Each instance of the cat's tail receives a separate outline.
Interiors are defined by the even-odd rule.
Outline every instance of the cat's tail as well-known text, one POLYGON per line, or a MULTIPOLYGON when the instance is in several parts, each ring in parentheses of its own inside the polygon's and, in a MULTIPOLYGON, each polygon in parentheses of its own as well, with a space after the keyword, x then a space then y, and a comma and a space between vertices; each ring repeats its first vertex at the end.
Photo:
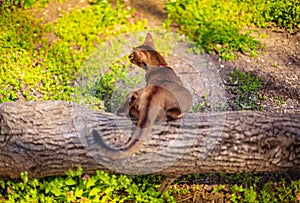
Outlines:
POLYGON ((114 148, 110 146, 106 143, 98 132, 99 131, 93 130, 92 133, 95 142, 96 143, 100 146, 99 151, 101 155, 104 158, 108 158, 112 160, 122 159, 127 158, 136 153, 141 149, 145 141, 145 137, 151 133, 151 128, 146 128, 148 129, 136 129, 134 135, 132 136, 137 138, 130 138, 126 145, 120 148, 114 148))
POLYGON ((160 101, 155 100, 153 96, 154 96, 152 90, 149 94, 143 95, 140 101, 140 111, 138 120, 136 128, 134 133, 132 137, 128 141, 125 145, 119 148, 114 148, 106 144, 104 140, 96 130, 93 130, 92 132, 94 140, 100 146, 99 151, 102 156, 114 160, 121 159, 129 157, 135 153, 137 153, 142 147, 144 143, 150 136, 153 125, 159 116, 160 121, 164 115, 164 111, 159 103, 160 101))

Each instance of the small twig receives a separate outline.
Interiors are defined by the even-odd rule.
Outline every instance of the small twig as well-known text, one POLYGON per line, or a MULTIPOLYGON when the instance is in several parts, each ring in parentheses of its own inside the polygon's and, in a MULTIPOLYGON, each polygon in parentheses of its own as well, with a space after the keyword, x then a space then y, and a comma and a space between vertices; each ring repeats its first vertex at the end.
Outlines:
POLYGON ((197 190, 194 194, 193 201, 193 203, 196 201, 196 197, 198 192, 197 190))
MULTIPOLYGON (((194 197, 193 196, 189 196, 189 197, 182 199, 176 202, 178 202, 178 203, 182 202, 186 202, 185 201, 190 199, 194 197)), ((193 201, 194 203, 194 198, 193 201)))
POLYGON ((243 84, 239 83, 235 84, 224 82, 223 83, 224 85, 231 86, 241 86, 243 84))

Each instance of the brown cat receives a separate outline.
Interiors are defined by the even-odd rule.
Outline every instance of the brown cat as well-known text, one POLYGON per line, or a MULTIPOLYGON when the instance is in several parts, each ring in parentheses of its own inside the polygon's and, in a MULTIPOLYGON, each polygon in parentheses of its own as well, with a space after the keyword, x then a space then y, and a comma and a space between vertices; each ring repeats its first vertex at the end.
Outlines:
POLYGON ((100 150, 105 157, 112 159, 118 159, 128 157, 140 150, 143 145, 144 141, 148 138, 151 133, 151 129, 155 122, 160 120, 172 120, 181 118, 189 109, 192 105, 192 97, 190 93, 183 85, 181 81, 172 68, 168 67, 166 62, 162 55, 155 50, 154 43, 151 35, 149 32, 143 44, 133 49, 133 51, 129 56, 130 62, 146 70, 146 80, 147 86, 137 91, 131 92, 127 97, 125 102, 118 111, 118 114, 128 114, 133 118, 137 119, 136 129, 133 135, 125 145, 120 148, 112 148, 106 144, 96 130, 93 130, 93 135, 95 142, 101 146, 100 150))

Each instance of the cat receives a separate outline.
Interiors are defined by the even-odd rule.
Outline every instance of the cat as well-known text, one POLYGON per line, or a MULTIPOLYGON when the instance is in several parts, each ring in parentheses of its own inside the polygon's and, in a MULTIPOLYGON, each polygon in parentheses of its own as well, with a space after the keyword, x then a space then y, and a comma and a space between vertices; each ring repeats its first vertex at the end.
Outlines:
POLYGON ((125 115, 129 114, 130 118, 137 119, 135 130, 132 137, 128 140, 126 144, 119 148, 114 148, 107 145, 96 130, 92 132, 95 142, 101 146, 100 150, 103 156, 115 160, 129 157, 140 150, 151 133, 151 129, 155 122, 166 120, 173 120, 181 118, 189 110, 192 105, 192 96, 188 89, 184 87, 182 82, 173 69, 169 67, 165 59, 159 52, 155 50, 154 42, 150 33, 148 33, 143 44, 133 49, 133 50, 129 57, 130 62, 142 68, 146 71, 146 87, 128 94, 124 103, 118 110, 117 114, 121 115, 125 115))

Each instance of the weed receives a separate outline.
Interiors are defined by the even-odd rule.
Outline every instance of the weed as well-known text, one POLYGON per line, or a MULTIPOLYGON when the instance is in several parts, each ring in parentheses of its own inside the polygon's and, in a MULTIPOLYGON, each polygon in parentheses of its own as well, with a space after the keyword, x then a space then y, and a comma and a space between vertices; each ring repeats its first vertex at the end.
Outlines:
POLYGON ((205 107, 209 106, 208 105, 207 99, 208 95, 209 94, 205 94, 203 97, 203 101, 193 106, 192 107, 191 112, 203 112, 205 111, 205 107))
POLYGON ((3 0, 1 1, 0 2, 0 13, 4 12, 13 11, 19 8, 26 9, 28 9, 38 5, 39 6, 45 6, 48 2, 49 4, 50 0, 39 0, 41 1, 33 0, 3 0))
POLYGON ((235 58, 235 52, 240 51, 255 56, 257 55, 256 51, 259 41, 249 34, 253 31, 241 32, 240 26, 245 24, 241 19, 239 7, 233 2, 226 2, 217 0, 209 1, 204 0, 200 1, 192 0, 194 1, 173 1, 167 3, 168 19, 169 19, 166 23, 167 27, 172 21, 180 25, 180 31, 188 36, 195 41, 195 45, 202 48, 209 53, 215 50, 223 60, 231 60, 235 58), (183 19, 182 16, 186 16, 183 19))
MULTIPOLYGON (((194 191, 202 192, 202 188, 198 185, 189 187, 185 184, 181 187, 177 185, 172 186, 172 191, 168 191, 164 195, 160 195, 157 190, 162 181, 162 177, 154 175, 138 176, 132 177, 125 175, 117 175, 109 174, 104 172, 98 171, 93 175, 87 175, 80 167, 75 171, 69 170, 65 176, 50 177, 39 179, 29 179, 26 172, 20 174, 21 181, 5 180, 0 180, 0 201, 3 202, 132 202, 175 202, 174 198, 171 194, 177 196, 184 196, 194 191)), ((228 189, 229 184, 213 187, 210 192, 213 195, 226 192, 226 198, 230 198, 230 202, 298 202, 300 195, 300 179, 287 183, 285 179, 278 180, 279 174, 275 175, 279 182, 263 181, 258 177, 265 177, 261 179, 266 179, 265 175, 237 174, 221 174, 222 179, 228 179, 230 182, 235 181, 228 189)), ((206 176, 200 175, 200 179, 206 176)))
POLYGON ((297 197, 299 197, 299 188, 300 184, 299 180, 297 181, 293 181, 289 184, 284 181, 286 180, 283 180, 278 183, 266 182, 268 183, 263 184, 262 188, 257 188, 259 187, 255 184, 251 185, 252 186, 233 185, 231 188, 232 195, 230 199, 233 202, 297 202, 297 197))
POLYGON ((213 188, 212 193, 216 193, 224 189, 226 187, 223 185, 218 185, 218 186, 213 188))
POLYGON ((21 173, 21 181, 6 181, 0 180, 0 198, 8 201, 9 202, 122 202, 126 201, 145 202, 174 202, 173 198, 167 194, 161 196, 156 189, 156 185, 152 183, 151 178, 145 176, 140 178, 137 184, 131 177, 124 175, 109 175, 108 173, 97 171, 95 175, 89 175, 83 172, 84 171, 80 168, 76 171, 69 170, 66 174, 66 176, 52 177, 41 179, 29 179, 27 173, 21 173))
POLYGON ((273 101, 274 101, 275 104, 279 107, 281 107, 285 105, 286 103, 285 98, 283 96, 279 95, 280 96, 275 96, 273 101))
POLYGON ((116 99, 117 98, 125 98, 126 93, 128 93, 126 90, 117 92, 117 82, 123 81, 127 81, 127 75, 129 71, 129 65, 128 61, 126 64, 125 59, 127 62, 127 58, 124 58, 123 63, 119 62, 116 62, 110 66, 109 70, 104 74, 100 74, 96 90, 96 94, 95 96, 99 98, 103 101, 106 108, 107 109, 111 109, 111 103, 113 94, 119 94, 118 96, 114 95, 116 99))
POLYGON ((272 64, 271 65, 271 66, 277 69, 279 68, 279 66, 277 62, 276 62, 272 64))
POLYGON ((235 71, 231 72, 229 80, 230 86, 230 90, 234 95, 235 93, 234 109, 240 110, 244 109, 249 110, 263 110, 263 106, 259 104, 258 100, 259 96, 258 92, 261 88, 263 84, 261 79, 257 77, 251 76, 249 72, 245 73, 237 69, 235 71))

